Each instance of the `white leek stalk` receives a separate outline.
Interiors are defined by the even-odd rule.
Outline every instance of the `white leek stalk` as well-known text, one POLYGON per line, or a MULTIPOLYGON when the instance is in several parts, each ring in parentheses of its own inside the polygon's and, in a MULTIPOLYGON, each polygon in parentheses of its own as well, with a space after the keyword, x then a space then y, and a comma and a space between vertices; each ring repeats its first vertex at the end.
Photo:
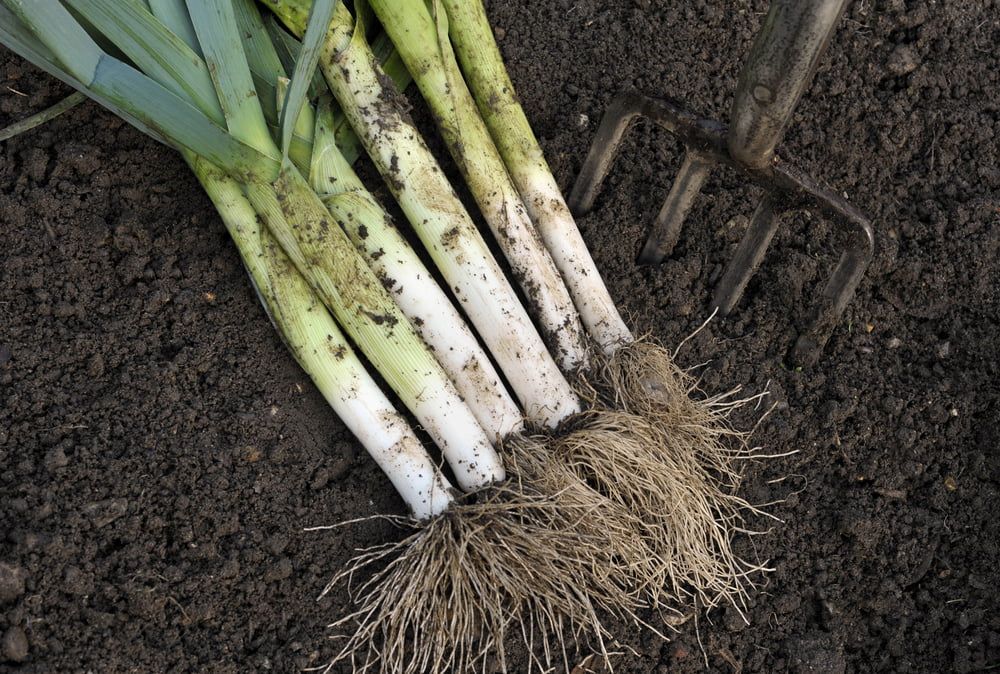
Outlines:
MULTIPOLYGON (((337 9, 323 48, 320 66, 343 111, 441 273, 505 375, 528 418, 552 427, 580 409, 577 397, 552 358, 527 313, 447 179, 398 100, 399 95, 381 69, 350 13, 341 4, 337 9)), ((268 0, 264 1, 293 32, 302 33, 304 25, 295 25, 297 0, 268 0)))
POLYGON ((480 115, 459 70, 448 36, 447 14, 436 0, 368 0, 432 110, 439 130, 522 290, 532 314, 539 323, 557 361, 566 373, 588 366, 585 335, 571 297, 561 276, 530 218, 480 115))
POLYGON ((417 520, 442 513, 452 502, 451 487, 422 446, 407 422, 395 409, 362 365, 332 318, 265 228, 261 227, 258 217, 237 183, 208 162, 185 153, 193 169, 216 208, 238 248, 265 309, 292 354, 340 418, 358 439, 390 480, 417 520))
POLYGON ((344 232, 294 167, 286 167, 272 184, 252 179, 247 185, 247 196, 279 244, 365 355, 437 444, 450 465, 461 489, 470 491, 505 478, 501 461, 485 432, 413 327, 354 248, 344 232))
POLYGON ((564 278, 588 332, 608 356, 620 346, 633 342, 634 338, 619 314, 558 187, 517 97, 488 22, 481 0, 433 0, 435 4, 442 3, 447 11, 449 32, 466 80, 476 99, 480 112, 533 220, 564 278))
POLYGON ((522 415, 487 355, 450 300, 375 199, 365 188, 336 145, 333 115, 329 104, 321 104, 317 111, 310 179, 312 186, 429 347, 483 427, 494 441, 523 429, 522 415))

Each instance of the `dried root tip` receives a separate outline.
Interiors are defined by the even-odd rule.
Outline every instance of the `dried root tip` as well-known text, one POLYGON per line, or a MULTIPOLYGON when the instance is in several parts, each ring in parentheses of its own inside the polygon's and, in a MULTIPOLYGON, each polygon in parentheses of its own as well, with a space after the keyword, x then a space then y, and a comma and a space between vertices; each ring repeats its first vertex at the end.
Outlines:
POLYGON ((653 550, 653 555, 642 553, 640 569, 633 578, 655 606, 673 606, 693 598, 705 606, 727 601, 742 609, 751 575, 761 568, 738 557, 732 549, 732 536, 743 529, 742 516, 751 506, 733 494, 728 484, 700 459, 703 453, 717 451, 711 446, 719 437, 701 434, 697 426, 679 430, 680 424, 666 425, 659 419, 625 412, 595 409, 577 417, 573 430, 553 441, 555 456, 595 490, 626 511, 637 515, 642 550, 653 550), (649 567, 650 557, 657 563, 649 567))
POLYGON ((566 660, 566 644, 581 638, 602 651, 607 634, 598 615, 606 613, 630 615, 630 597, 616 585, 616 578, 606 570, 617 562, 600 537, 588 534, 586 526, 575 530, 574 525, 590 516, 587 505, 569 506, 530 483, 529 476, 512 469, 513 476, 502 485, 487 489, 423 524, 402 541, 363 552, 332 580, 323 594, 346 585, 357 610, 332 626, 352 633, 329 668, 340 662, 351 661, 355 671, 382 671, 406 674, 474 671, 492 653, 506 671, 504 645, 508 636, 522 636, 541 670, 549 669, 555 660, 566 660), (352 587, 363 573, 367 578, 352 587))
POLYGON ((596 396, 603 398, 609 406, 647 418, 658 428, 674 437, 680 445, 686 442, 701 464, 713 472, 729 490, 736 489, 740 479, 739 461, 750 456, 752 452, 748 446, 748 434, 733 429, 727 419, 731 412, 761 397, 737 398, 739 388, 711 397, 700 396, 695 379, 678 367, 669 351, 657 344, 647 340, 638 340, 620 348, 597 367, 595 379, 591 383, 596 396))
POLYGON ((560 511, 566 519, 564 527, 575 530, 606 553, 606 559, 592 571, 596 583, 604 588, 603 592, 612 600, 603 609, 626 621, 637 621, 633 609, 650 605, 649 597, 655 594, 653 587, 658 587, 660 564, 658 551, 649 545, 643 534, 644 525, 640 515, 599 491, 581 475, 577 467, 564 460, 555 446, 567 440, 556 440, 547 436, 536 436, 505 444, 505 454, 511 458, 512 481, 524 480, 536 486, 560 504, 560 511))

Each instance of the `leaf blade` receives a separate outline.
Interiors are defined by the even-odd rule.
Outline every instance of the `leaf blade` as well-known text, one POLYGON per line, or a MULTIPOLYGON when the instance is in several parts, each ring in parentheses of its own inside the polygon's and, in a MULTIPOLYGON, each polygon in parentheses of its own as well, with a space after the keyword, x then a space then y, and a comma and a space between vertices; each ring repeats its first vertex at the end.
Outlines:
POLYGON ((206 114, 221 123, 224 118, 206 63, 185 42, 147 10, 134 2, 115 0, 64 0, 78 13, 107 38, 147 75, 173 91, 177 95, 187 99, 206 114))
POLYGON ((197 35, 231 134, 263 154, 276 158, 280 156, 270 135, 257 94, 239 31, 234 11, 230 0, 187 0, 188 10, 197 35))
POLYGON ((327 30, 339 0, 314 0, 302 44, 302 48, 298 56, 289 89, 285 101, 280 118, 282 158, 283 162, 287 162, 293 133, 299 120, 299 116, 307 97, 310 85, 318 64, 327 30))
POLYGON ((56 62, 60 64, 66 72, 86 86, 91 83, 104 52, 94 40, 79 24, 66 8, 57 2, 38 2, 34 0, 3 0, 8 8, 31 33, 54 55, 56 62))
POLYGON ((163 135, 122 110, 117 109, 113 103, 90 89, 65 70, 56 60, 54 54, 33 35, 4 5, 0 3, 0 42, 25 59, 55 78, 60 80, 121 117, 145 134, 164 145, 173 146, 163 135))
POLYGON ((170 30, 180 38, 194 51, 201 57, 203 56, 192 24, 183 0, 148 0, 150 12, 155 16, 170 30))
POLYGON ((249 65, 260 103, 269 124, 276 125, 281 111, 276 106, 276 94, 275 83, 279 78, 287 76, 285 68, 268 33, 254 0, 234 0, 233 4, 240 33, 242 35, 249 65))

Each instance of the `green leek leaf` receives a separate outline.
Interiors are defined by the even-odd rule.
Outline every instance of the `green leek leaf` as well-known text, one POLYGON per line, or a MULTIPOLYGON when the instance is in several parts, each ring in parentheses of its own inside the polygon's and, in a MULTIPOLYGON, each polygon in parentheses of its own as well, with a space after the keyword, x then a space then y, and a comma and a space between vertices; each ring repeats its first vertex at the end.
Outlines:
POLYGON ((287 72, 273 44, 254 0, 234 0, 233 4, 237 21, 256 89, 265 117, 272 126, 276 125, 280 112, 276 107, 276 97, 275 82, 282 77, 287 77, 287 72))
POLYGON ((173 145, 162 134, 115 106, 113 102, 89 89, 57 63, 54 54, 33 35, 4 5, 0 4, 0 42, 22 57, 57 79, 62 81, 123 118, 141 131, 155 140, 169 146, 173 145))
POLYGON ((63 5, 58 2, 50 1, 40 2, 36 0, 3 0, 6 5, 35 36, 50 50, 59 64, 72 76, 86 86, 90 85, 94 78, 99 62, 105 53, 100 47, 63 5))
POLYGON ((288 158, 293 132, 299 119, 299 115, 308 94, 309 87, 316 70, 328 28, 339 0, 315 0, 312 6, 305 34, 303 38, 302 47, 297 59, 292 79, 281 115, 281 145, 284 162, 288 158))
POLYGON ((265 120, 253 81, 231 0, 187 0, 188 10, 227 121, 230 133, 241 141, 253 147, 260 153, 277 158, 277 153, 265 120))
MULTIPOLYGON (((281 25, 272 13, 266 13, 265 18, 265 27, 271 37, 272 42, 287 72, 293 72, 301 49, 301 43, 281 25)), ((310 87, 309 96, 310 101, 317 98, 329 90, 321 72, 317 70, 314 74, 310 87)))
POLYGON ((170 30, 180 38, 194 51, 201 57, 203 56, 190 18, 184 0, 148 0, 150 11, 155 16, 170 30))
POLYGON ((148 76, 190 102, 219 123, 223 123, 224 117, 207 67, 198 54, 153 15, 135 2, 116 0, 66 0, 67 4, 105 36, 148 76))

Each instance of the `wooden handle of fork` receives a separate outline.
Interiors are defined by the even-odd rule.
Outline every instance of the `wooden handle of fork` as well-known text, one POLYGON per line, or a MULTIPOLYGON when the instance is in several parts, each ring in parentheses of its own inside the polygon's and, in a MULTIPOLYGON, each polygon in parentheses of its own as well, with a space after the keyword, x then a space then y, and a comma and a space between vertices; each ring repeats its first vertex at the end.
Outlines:
POLYGON ((731 156, 753 167, 759 167, 770 161, 799 99, 810 83, 819 61, 849 0, 772 0, 769 10, 757 35, 740 76, 730 120, 728 143, 731 156))

